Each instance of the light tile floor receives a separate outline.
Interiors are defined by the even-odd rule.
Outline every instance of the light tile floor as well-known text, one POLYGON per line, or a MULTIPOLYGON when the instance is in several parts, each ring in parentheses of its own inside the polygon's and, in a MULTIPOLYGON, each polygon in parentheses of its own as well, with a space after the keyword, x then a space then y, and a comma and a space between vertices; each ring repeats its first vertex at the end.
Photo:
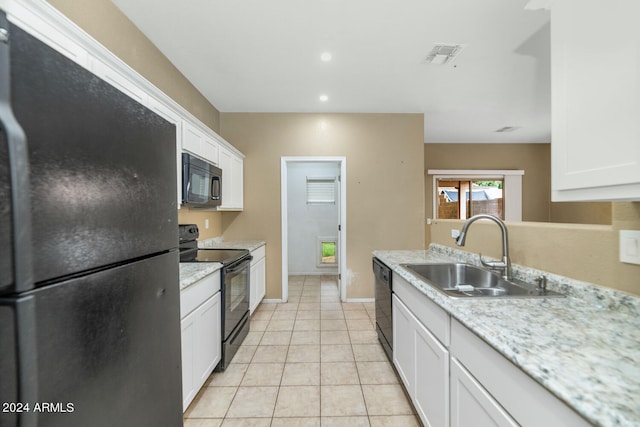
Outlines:
POLYGON ((236 426, 259 427, 344 427, 411 427, 420 425, 378 340, 375 330, 375 308, 373 303, 340 303, 336 279, 330 276, 290 276, 289 281, 289 302, 284 304, 261 304, 251 318, 251 330, 229 366, 223 373, 213 373, 185 414, 185 427, 225 427, 236 426))

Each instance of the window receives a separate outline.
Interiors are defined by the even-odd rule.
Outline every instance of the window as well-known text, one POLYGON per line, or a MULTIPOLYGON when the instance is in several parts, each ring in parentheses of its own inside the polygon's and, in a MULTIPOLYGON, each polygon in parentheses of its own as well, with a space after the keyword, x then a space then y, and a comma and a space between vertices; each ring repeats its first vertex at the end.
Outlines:
POLYGON ((464 179, 438 178, 436 181, 436 190, 438 195, 437 202, 437 218, 444 219, 467 219, 476 214, 492 214, 504 220, 504 203, 503 190, 504 182, 502 178, 490 180, 464 179))
POLYGON ((318 237, 318 252, 317 267, 333 267, 337 266, 337 238, 333 237, 318 237))
POLYGON ((307 177, 306 185, 307 195, 307 204, 334 204, 336 201, 336 177, 324 178, 313 178, 307 177))
POLYGON ((434 192, 433 205, 434 209, 433 217, 437 219, 467 219, 474 215, 481 214, 491 214, 508 221, 522 221, 522 176, 525 172, 521 170, 429 170, 428 174, 433 176, 433 186, 434 192))

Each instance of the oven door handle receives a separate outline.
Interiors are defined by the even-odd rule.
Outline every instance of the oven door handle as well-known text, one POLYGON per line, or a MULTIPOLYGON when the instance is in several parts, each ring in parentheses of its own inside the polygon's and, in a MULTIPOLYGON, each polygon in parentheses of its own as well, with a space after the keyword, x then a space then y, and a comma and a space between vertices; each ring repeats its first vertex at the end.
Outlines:
POLYGON ((249 256, 245 258, 239 262, 226 267, 225 269, 225 273, 227 274, 231 274, 242 270, 248 266, 253 258, 250 254, 249 256))

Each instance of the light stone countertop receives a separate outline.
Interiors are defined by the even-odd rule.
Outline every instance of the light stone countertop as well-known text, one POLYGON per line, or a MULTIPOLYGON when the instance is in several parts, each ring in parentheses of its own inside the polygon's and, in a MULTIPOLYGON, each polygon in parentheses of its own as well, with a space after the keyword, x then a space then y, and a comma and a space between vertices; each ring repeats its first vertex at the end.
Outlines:
MULTIPOLYGON (((218 263, 208 263, 180 263, 180 290, 183 290, 206 276, 215 272, 222 268, 222 264, 218 263)), ((198 242, 199 249, 243 249, 252 251, 265 245, 265 241, 257 240, 224 241, 219 237, 203 240, 198 242)))
POLYGON ((598 286, 533 269, 513 265, 514 277, 530 282, 542 273, 548 277, 548 288, 565 294, 566 298, 498 299, 452 299, 432 288, 399 265, 403 263, 421 263, 458 261, 478 265, 477 255, 432 243, 429 250, 399 251, 373 251, 374 255, 487 343, 594 425, 605 426, 640 426, 640 298, 598 286))
POLYGON ((265 241, 259 240, 232 240, 226 241, 219 237, 208 239, 198 241, 198 247, 201 249, 244 249, 252 251, 264 245, 265 245, 265 241))
POLYGON ((179 263, 180 281, 180 289, 181 291, 207 276, 214 273, 222 268, 222 263, 214 263, 205 262, 201 263, 179 263))

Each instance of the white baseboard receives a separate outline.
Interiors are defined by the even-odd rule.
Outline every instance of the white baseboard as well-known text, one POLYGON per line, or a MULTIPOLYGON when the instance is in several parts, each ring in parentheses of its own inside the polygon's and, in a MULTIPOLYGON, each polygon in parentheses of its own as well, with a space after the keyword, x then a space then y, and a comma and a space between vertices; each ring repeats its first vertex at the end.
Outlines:
POLYGON ((371 303, 375 302, 375 298, 348 298, 342 302, 344 302, 350 303, 348 302, 357 303, 371 303))
POLYGON ((281 303, 285 302, 281 299, 264 299, 260 302, 262 303, 269 304, 281 303))
POLYGON ((332 271, 312 272, 291 272, 290 271, 289 276, 324 276, 322 275, 329 276, 335 276, 339 275, 337 269, 336 271, 332 271))

